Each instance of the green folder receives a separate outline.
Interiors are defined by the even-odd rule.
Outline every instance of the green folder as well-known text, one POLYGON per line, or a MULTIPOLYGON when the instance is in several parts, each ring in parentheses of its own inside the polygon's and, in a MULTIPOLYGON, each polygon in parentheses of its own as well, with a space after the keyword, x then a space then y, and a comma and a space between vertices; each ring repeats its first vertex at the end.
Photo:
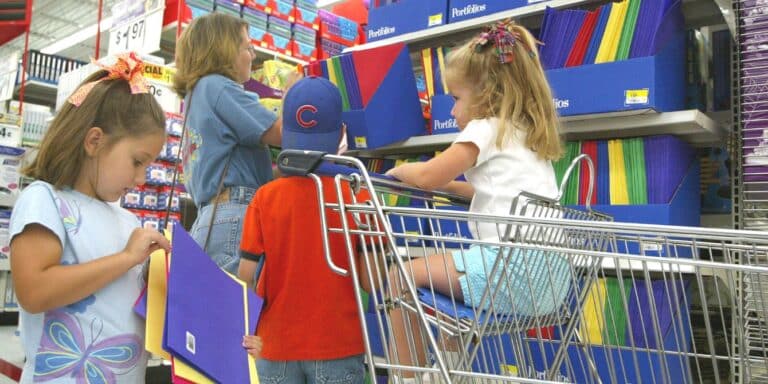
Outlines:
POLYGON ((644 144, 642 138, 623 139, 623 151, 625 171, 627 178, 627 184, 629 203, 634 205, 641 204, 647 204, 647 197, 646 176, 644 152, 644 144))
POLYGON ((338 84, 336 84, 340 91, 342 98, 343 111, 347 111, 350 110, 349 96, 346 89, 346 85, 343 71, 341 67, 340 57, 335 57, 331 59, 332 66, 337 78, 338 84))
POLYGON ((640 8, 641 0, 628 0, 629 4, 628 9, 621 34, 618 48, 615 60, 617 61, 628 59, 632 42, 633 40, 635 29, 640 8))
POLYGON ((627 318, 624 306, 630 291, 632 284, 630 279, 623 279, 623 290, 617 278, 606 278, 606 301, 604 304, 604 311, 605 325, 603 328, 603 344, 607 345, 624 346, 626 341, 627 318))

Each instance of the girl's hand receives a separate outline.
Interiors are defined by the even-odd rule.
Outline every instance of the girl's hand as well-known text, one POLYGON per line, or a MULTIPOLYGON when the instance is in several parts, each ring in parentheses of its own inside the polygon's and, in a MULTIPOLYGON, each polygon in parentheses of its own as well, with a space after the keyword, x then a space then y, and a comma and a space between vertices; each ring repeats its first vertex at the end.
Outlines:
POLYGON ((132 233, 123 252, 131 259, 134 265, 137 265, 142 263, 148 258, 150 254, 159 249, 163 249, 167 252, 170 251, 171 246, 167 239, 162 234, 155 230, 140 228, 136 228, 132 233))
POLYGON ((244 335, 242 346, 246 349, 247 353, 254 357, 258 359, 260 355, 263 345, 261 338, 259 336, 251 335, 244 335))
POLYGON ((404 168, 408 166, 408 163, 406 163, 388 170, 385 174, 399 180, 402 180, 402 176, 404 171, 404 168))

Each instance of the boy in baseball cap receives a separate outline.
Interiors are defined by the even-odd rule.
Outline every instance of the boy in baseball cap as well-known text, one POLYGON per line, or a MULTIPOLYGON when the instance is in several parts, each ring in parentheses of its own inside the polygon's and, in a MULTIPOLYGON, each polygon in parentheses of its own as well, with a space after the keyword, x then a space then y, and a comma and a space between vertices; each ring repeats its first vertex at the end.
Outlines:
MULTIPOLYGON (((363 350, 363 335, 357 310, 353 278, 336 275, 325 262, 316 187, 312 179, 300 176, 282 177, 259 188, 247 210, 243 228, 239 277, 245 281, 252 281, 259 258, 264 257, 265 262, 256 287, 257 294, 264 298, 265 304, 255 336, 246 336, 242 345, 257 359, 258 372, 261 380, 285 375, 288 383, 323 381, 315 375, 322 375, 324 380, 362 383, 364 379, 363 350)), ((318 77, 300 79, 284 96, 282 144, 284 149, 314 150, 335 154, 343 137, 342 102, 339 90, 328 80, 318 77)), ((350 266, 343 236, 330 236, 330 249, 333 262, 345 269, 361 266, 350 266)), ((323 192, 326 202, 337 202, 333 178, 323 176, 323 192)), ((326 220, 330 226, 340 225, 341 218, 337 212, 326 209, 326 220)), ((344 201, 352 201, 352 189, 344 188, 344 201)), ((357 198, 361 201, 371 198, 362 192, 357 198)))

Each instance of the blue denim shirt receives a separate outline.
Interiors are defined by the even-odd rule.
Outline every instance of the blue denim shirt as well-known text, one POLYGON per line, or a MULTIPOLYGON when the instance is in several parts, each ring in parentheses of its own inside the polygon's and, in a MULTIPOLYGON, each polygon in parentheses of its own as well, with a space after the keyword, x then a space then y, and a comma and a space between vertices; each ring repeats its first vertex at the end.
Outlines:
POLYGON ((224 186, 242 186, 256 188, 272 180, 271 160, 268 146, 261 143, 261 136, 275 123, 277 116, 259 103, 258 95, 245 92, 242 86, 227 77, 217 74, 212 74, 201 78, 185 99, 185 105, 189 106, 183 152, 185 184, 197 207, 211 200, 216 193, 225 165, 231 156, 228 172, 224 180, 224 186))

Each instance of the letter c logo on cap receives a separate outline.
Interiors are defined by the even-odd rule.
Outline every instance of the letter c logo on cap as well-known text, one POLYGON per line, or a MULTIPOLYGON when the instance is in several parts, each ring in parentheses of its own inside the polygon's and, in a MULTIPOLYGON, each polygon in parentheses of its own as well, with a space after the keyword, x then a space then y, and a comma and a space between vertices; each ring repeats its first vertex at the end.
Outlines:
POLYGON ((318 111, 317 107, 307 104, 298 108, 296 112, 296 120, 299 125, 304 128, 310 128, 315 126, 319 123, 315 119, 305 120, 302 116, 304 112, 310 112, 316 114, 318 111))

